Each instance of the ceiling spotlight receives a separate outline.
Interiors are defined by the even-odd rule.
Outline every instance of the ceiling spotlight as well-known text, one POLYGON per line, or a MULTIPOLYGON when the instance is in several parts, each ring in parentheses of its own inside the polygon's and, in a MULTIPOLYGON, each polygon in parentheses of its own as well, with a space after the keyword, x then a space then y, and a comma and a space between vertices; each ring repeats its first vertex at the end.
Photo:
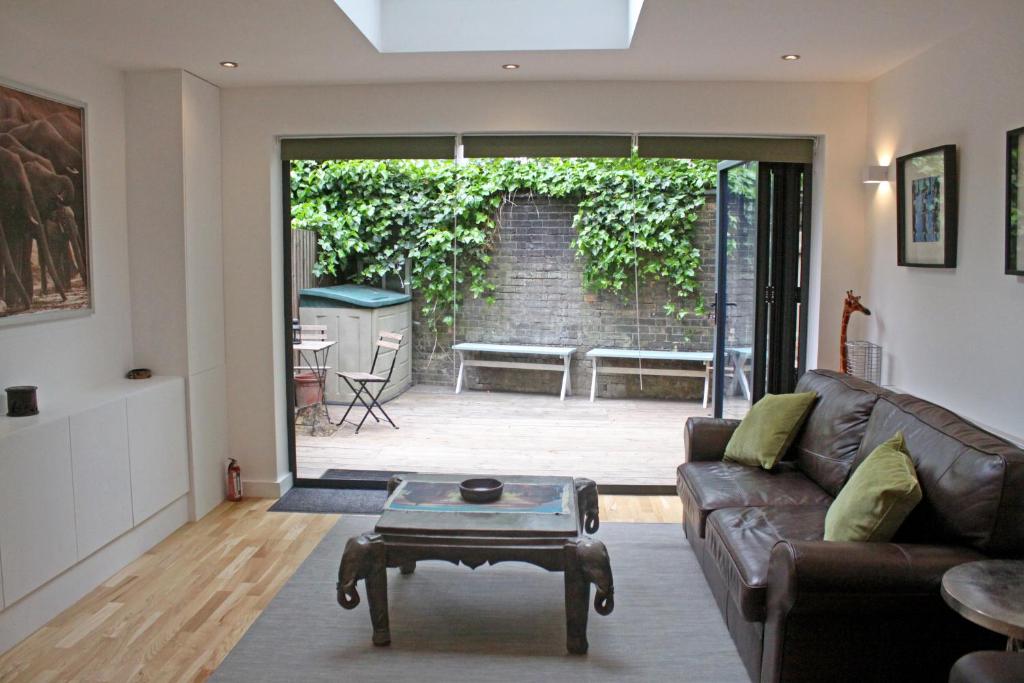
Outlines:
POLYGON ((502 65, 502 69, 511 71, 520 69, 520 64, 508 63, 508 64, 504 64, 502 65))
POLYGON ((220 66, 231 69, 238 68, 239 64, 238 62, 230 61, 221 61, 220 66))
POLYGON ((781 56, 781 60, 793 62, 801 59, 801 56, 797 54, 785 54, 781 56))

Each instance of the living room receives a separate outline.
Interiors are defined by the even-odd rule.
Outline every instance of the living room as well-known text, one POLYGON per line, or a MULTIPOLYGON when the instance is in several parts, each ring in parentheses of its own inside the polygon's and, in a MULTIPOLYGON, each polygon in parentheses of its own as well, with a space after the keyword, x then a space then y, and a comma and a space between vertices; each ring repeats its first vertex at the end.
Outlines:
MULTIPOLYGON (((1019 528, 1024 434, 1018 335, 1024 335, 1024 233, 1019 224, 1024 6, 1014 0, 914 0, 905 3, 616 1, 506 4, 376 2, 216 3, 115 0, 95 7, 73 2, 13 2, 0 9, 1 160, 0 379, 8 390, 0 437, 0 680, 383 680, 399 676, 609 680, 1022 680, 1022 655, 1001 651, 1023 639, 1019 528), (738 425, 712 421, 728 392, 726 343, 714 341, 708 418, 666 399, 638 398, 678 455, 662 475, 679 492, 611 489, 587 468, 524 482, 508 471, 451 470, 505 481, 500 505, 534 505, 535 513, 494 514, 505 525, 461 555, 418 538, 396 549, 392 540, 424 532, 444 510, 428 498, 437 473, 388 472, 385 514, 269 511, 302 477, 296 467, 290 284, 288 162, 290 145, 364 141, 358 159, 405 158, 388 145, 442 137, 453 162, 482 138, 545 138, 555 152, 515 155, 583 157, 580 140, 625 138, 624 163, 643 156, 646 144, 672 145, 671 159, 755 160, 763 171, 801 165, 797 209, 804 249, 790 282, 798 312, 782 320, 730 377, 750 381, 752 396, 816 394, 778 446, 779 465, 723 463, 738 425), (900 431, 922 498, 885 542, 826 540, 825 519, 865 461, 900 431), (952 569, 996 561, 1005 574, 979 592, 1004 602, 997 617, 958 598, 952 569), (874 385, 838 372, 844 341, 869 342, 881 361, 874 385), (38 177, 63 176, 58 206, 24 200, 38 177), (537 543, 513 543, 515 518, 534 519, 537 543), (67 142, 59 155, 32 135, 49 125, 67 142), (869 313, 843 314, 849 291, 869 313), (124 379, 135 368, 153 377, 124 379)), ((492 407, 520 394, 445 387, 442 397, 459 402, 433 430, 456 429, 459 407, 486 400, 490 430, 517 418, 492 407)), ((394 449, 418 450, 408 392, 380 404, 397 422, 394 449)), ((525 396, 543 413, 590 408, 585 393, 561 400, 554 388, 525 396)), ((382 415, 344 438, 374 440, 392 429, 382 415)), ((578 383, 587 377, 582 350, 570 359, 578 383)), ((495 368, 468 368, 472 380, 495 368)))

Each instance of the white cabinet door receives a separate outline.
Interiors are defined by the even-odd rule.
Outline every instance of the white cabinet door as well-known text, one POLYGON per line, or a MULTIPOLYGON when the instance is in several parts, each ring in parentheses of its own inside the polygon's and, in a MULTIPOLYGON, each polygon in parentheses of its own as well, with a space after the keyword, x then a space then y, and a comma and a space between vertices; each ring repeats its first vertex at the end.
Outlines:
POLYGON ((78 543, 78 560, 83 559, 125 532, 132 528, 132 505, 126 405, 123 399, 72 416, 70 420, 72 461, 74 478, 75 508, 78 543))
POLYGON ((185 412, 184 382, 180 379, 153 379, 157 384, 127 397, 127 411, 133 513, 135 526, 189 491, 188 457, 185 412))
POLYGON ((77 562, 73 483, 68 419, 64 418, 19 430, 0 440, 0 554, 5 602, 9 606, 77 562))

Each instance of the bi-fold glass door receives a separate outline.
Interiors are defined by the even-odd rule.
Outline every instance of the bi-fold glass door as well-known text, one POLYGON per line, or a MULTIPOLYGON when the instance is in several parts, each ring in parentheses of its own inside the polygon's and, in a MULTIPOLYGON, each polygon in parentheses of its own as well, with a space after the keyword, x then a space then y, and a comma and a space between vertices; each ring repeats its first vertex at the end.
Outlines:
POLYGON ((810 230, 810 164, 777 162, 729 161, 719 163, 716 294, 712 305, 715 322, 715 394, 714 416, 740 419, 763 394, 791 392, 804 367, 806 328, 807 261, 810 230))

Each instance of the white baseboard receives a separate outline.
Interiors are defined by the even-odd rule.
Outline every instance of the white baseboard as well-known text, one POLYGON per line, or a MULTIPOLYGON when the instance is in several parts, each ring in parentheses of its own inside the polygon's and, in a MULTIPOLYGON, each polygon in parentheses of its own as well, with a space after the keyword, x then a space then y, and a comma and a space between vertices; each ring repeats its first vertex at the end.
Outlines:
POLYGON ((12 605, 8 605, 0 614, 0 654, 5 652, 48 622, 165 538, 189 520, 188 495, 181 497, 145 521, 12 605))
POLYGON ((261 480, 243 480, 243 492, 246 497, 267 498, 279 498, 285 493, 293 487, 293 478, 291 473, 287 473, 279 478, 275 481, 261 480))

